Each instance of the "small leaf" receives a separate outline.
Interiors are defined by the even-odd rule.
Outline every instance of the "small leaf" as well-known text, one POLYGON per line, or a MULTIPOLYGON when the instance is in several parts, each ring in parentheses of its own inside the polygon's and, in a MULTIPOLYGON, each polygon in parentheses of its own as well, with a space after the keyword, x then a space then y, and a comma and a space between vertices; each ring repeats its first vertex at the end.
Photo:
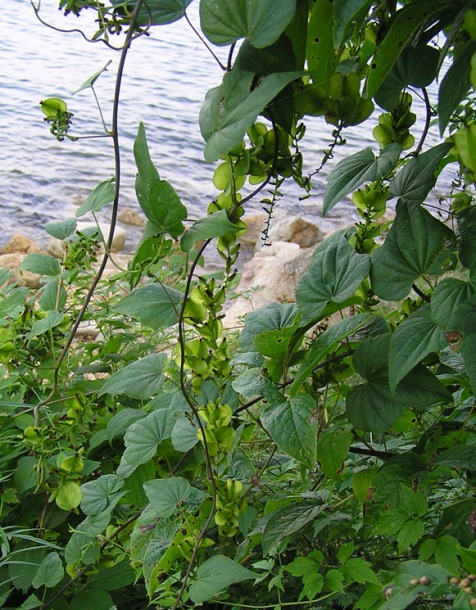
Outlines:
POLYGON ((151 159, 144 126, 141 122, 134 145, 134 155, 138 171, 135 184, 137 197, 142 210, 148 219, 156 228, 168 233, 173 237, 178 237, 184 230, 182 222, 187 216, 187 211, 173 187, 166 180, 161 180, 158 172, 151 159))
POLYGON ((206 495, 197 489, 193 488, 187 480, 180 477, 172 477, 165 479, 157 479, 144 483, 144 489, 148 499, 155 511, 163 517, 168 517, 182 510, 189 510, 190 506, 187 509, 187 505, 198 506, 199 503, 205 499, 206 495))
POLYGON ((231 222, 228 218, 226 210, 221 210, 205 217, 195 222, 183 235, 181 241, 181 247, 184 252, 189 252, 198 241, 203 241, 208 239, 221 237, 229 233, 236 233, 243 229, 241 227, 231 222))
POLYGON ((123 455, 123 461, 131 466, 136 466, 144 464, 153 458, 157 451, 157 447, 160 442, 170 436, 170 429, 168 419, 168 412, 164 409, 154 411, 144 418, 133 423, 128 429, 124 438, 126 449, 123 455))
POLYGON ((58 260, 50 255, 44 254, 33 253, 27 255, 21 264, 20 269, 41 275, 54 276, 61 274, 61 267, 58 260))
POLYGON ((261 422, 268 431, 275 442, 282 451, 306 465, 310 468, 314 467, 316 459, 317 419, 314 413, 316 406, 315 402, 309 395, 300 394, 280 404, 273 404, 267 407, 261 416, 261 422))
POLYGON ((134 290, 119 301, 112 309, 119 313, 136 318, 143 324, 155 330, 169 327, 177 323, 178 319, 178 314, 183 296, 181 292, 162 284, 151 284, 134 290))
POLYGON ((371 0, 334 0, 334 29, 335 47, 339 48, 344 41, 344 37, 348 28, 353 27, 356 19, 361 12, 368 8, 371 3, 371 0))
POLYGON ((90 77, 76 90, 71 94, 74 95, 88 88, 93 87, 97 79, 107 70, 109 66, 112 62, 112 60, 109 60, 102 69, 97 72, 90 77))
POLYGON ((372 182, 384 176, 394 168, 399 158, 402 149, 399 144, 392 143, 383 149, 379 157, 375 157, 374 153, 370 147, 346 157, 337 163, 335 167, 330 171, 327 181, 327 185, 324 193, 323 214, 325 215, 340 201, 349 194, 366 182, 372 182))
POLYGON ((52 222, 45 224, 45 230, 48 234, 57 239, 64 240, 74 234, 76 230, 77 224, 75 219, 70 218, 60 221, 52 222))
POLYGON ((113 396, 123 394, 132 398, 145 399, 149 399, 159 390, 162 385, 164 380, 163 371, 165 366, 166 358, 166 354, 152 354, 134 362, 119 370, 106 380, 101 390, 100 394, 109 394, 113 396))
POLYGON ((111 180, 104 181, 97 185, 83 203, 77 210, 75 216, 80 217, 90 212, 97 212, 113 201, 115 196, 115 190, 112 178, 111 180))
POLYGON ((87 515, 98 515, 106 511, 110 511, 125 494, 127 492, 121 491, 126 481, 114 474, 103 475, 96 479, 83 484, 81 487, 82 493, 81 510, 87 515))
POLYGON ((272 332, 286 328, 293 328, 295 324, 296 318, 298 311, 295 303, 276 303, 272 302, 248 314, 245 318, 245 326, 241 332, 239 340, 241 348, 246 351, 254 351, 254 341, 256 337, 265 332, 272 332))
POLYGON ((320 467, 323 473, 332 479, 338 478, 353 439, 353 435, 349 426, 341 428, 329 428, 323 431, 320 435, 317 444, 317 459, 320 463, 320 467))
POLYGON ((229 585, 258 577, 258 573, 250 571, 228 557, 221 555, 216 555, 206 560, 198 567, 195 581, 191 586, 189 591, 192 602, 196 604, 201 604, 206 601, 210 600, 218 593, 225 590, 229 585))
POLYGON ((50 588, 56 586, 62 579, 64 575, 64 570, 60 556, 55 551, 47 555, 42 561, 32 581, 32 586, 37 589, 43 586, 50 588))
POLYGON ((293 17, 296 10, 296 0, 222 0, 218 3, 214 0, 200 0, 200 20, 202 31, 211 42, 217 45, 224 45, 231 44, 242 38, 248 38, 254 47, 261 48, 266 47, 274 43, 279 37, 293 17))

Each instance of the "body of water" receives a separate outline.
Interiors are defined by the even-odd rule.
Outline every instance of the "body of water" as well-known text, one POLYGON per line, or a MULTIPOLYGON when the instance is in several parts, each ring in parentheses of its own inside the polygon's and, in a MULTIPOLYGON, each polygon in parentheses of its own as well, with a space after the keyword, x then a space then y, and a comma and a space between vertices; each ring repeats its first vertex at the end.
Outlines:
MULTIPOLYGON (((110 137, 58 142, 50 135, 39 106, 40 100, 50 97, 64 98, 74 115, 72 133, 80 135, 101 135, 102 125, 92 92, 88 90, 72 95, 84 81, 111 60, 111 66, 98 80, 95 86, 107 124, 110 120, 115 76, 120 55, 99 42, 89 44, 77 33, 62 33, 46 27, 37 20, 29 0, 8 0, 2 7, 2 36, 0 40, 2 67, 0 74, 0 203, 0 246, 15 233, 27 234, 43 242, 45 238, 42 228, 46 222, 74 215, 74 202, 85 198, 95 185, 113 176, 113 158, 110 137)), ((139 122, 144 122, 152 156, 162 177, 172 183, 194 218, 202 215, 216 192, 211 181, 214 167, 203 160, 204 143, 198 128, 198 115, 207 90, 219 84, 222 73, 217 63, 183 18, 174 24, 152 28, 151 35, 136 42, 128 55, 120 105, 120 136, 122 148, 122 206, 137 207, 134 190, 135 168, 132 149, 139 122)), ((294 185, 284 186, 282 206, 288 213, 297 213, 329 230, 351 220, 354 216, 352 205, 344 203, 337 205, 329 218, 321 219, 321 203, 326 173, 339 158, 339 149, 336 157, 315 181, 312 197, 300 202, 301 191, 294 185)), ((302 148, 309 172, 318 166, 331 137, 332 128, 321 119, 308 121, 306 141, 302 148)), ((71 15, 65 18, 57 8, 58 0, 42 0, 41 16, 57 27, 67 29, 83 27, 91 34, 95 23, 71 15)), ((368 145, 378 150, 367 126, 346 131, 345 153, 350 154, 368 145)), ((198 23, 197 0, 190 7, 191 19, 198 23)), ((218 48, 218 53, 225 63, 227 48, 218 48)), ((260 208, 259 198, 251 204, 253 210, 260 208)))

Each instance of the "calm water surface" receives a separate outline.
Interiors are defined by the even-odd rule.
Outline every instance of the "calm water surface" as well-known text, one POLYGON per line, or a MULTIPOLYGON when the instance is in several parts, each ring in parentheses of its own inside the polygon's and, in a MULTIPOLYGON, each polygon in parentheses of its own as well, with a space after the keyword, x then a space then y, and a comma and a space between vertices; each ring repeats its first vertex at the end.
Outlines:
MULTIPOLYGON (((46 222, 74 215, 74 201, 86 197, 98 182, 109 179, 113 173, 112 147, 108 138, 58 142, 50 134, 39 107, 40 99, 55 96, 65 99, 75 116, 71 133, 82 135, 101 135, 101 121, 90 90, 71 95, 88 78, 112 59, 109 70, 100 77, 95 87, 108 123, 119 55, 101 43, 87 43, 78 33, 66 34, 47 28, 37 21, 29 0, 8 0, 2 4, 2 35, 0 39, 0 221, 0 245, 19 232, 32 236, 44 243, 44 233, 41 228, 46 222)), ((151 36, 142 39, 131 49, 127 60, 120 107, 123 185, 121 205, 137 207, 134 190, 135 166, 131 152, 139 121, 145 123, 151 153, 162 177, 171 182, 194 217, 201 215, 216 192, 211 181, 213 167, 203 161, 203 143, 198 126, 198 114, 207 89, 218 85, 222 74, 217 64, 185 22, 182 20, 172 25, 153 28, 151 36)), ((282 207, 316 222, 326 230, 353 217, 352 206, 344 202, 335 208, 330 219, 320 218, 320 205, 326 172, 314 184, 312 198, 299 201, 300 191, 294 185, 284 186, 282 207)), ((309 171, 318 166, 333 129, 320 119, 309 125, 303 150, 309 171)), ((94 24, 72 16, 65 19, 57 8, 57 0, 42 0, 42 13, 47 21, 63 28, 86 27, 91 34, 94 24)), ((370 144, 377 150, 375 142, 367 141, 369 130, 366 126, 365 131, 355 128, 346 134, 348 154, 370 144)), ((196 2, 190 6, 191 19, 198 23, 196 2)), ((217 50, 225 62, 226 48, 217 50)), ((251 209, 260 209, 257 200, 251 209)))

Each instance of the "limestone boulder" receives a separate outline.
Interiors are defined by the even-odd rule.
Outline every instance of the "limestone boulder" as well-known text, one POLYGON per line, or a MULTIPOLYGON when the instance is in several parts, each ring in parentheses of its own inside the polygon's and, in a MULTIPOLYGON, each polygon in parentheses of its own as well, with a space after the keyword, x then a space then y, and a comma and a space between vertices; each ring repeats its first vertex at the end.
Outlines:
POLYGON ((241 326, 242 317, 251 311, 271 302, 293 302, 295 298, 295 290, 298 281, 308 267, 314 248, 301 248, 298 244, 282 241, 274 241, 270 246, 266 246, 256 253, 253 258, 244 265, 237 291, 238 297, 232 301, 230 306, 227 310, 224 322, 225 326, 229 328, 241 326))
POLYGON ((11 271, 12 275, 9 281, 19 286, 25 286, 34 289, 36 289, 40 287, 41 276, 27 271, 21 270, 20 268, 23 261, 27 255, 24 253, 13 252, 13 253, 0 254, 0 269, 7 269, 11 271))
POLYGON ((281 214, 272 221, 269 233, 269 242, 289 242, 297 244, 302 248, 308 248, 314 246, 324 240, 324 235, 318 227, 312 223, 298 216, 286 216, 281 214))
POLYGON ((25 254, 42 252, 40 246, 32 239, 24 235, 20 234, 14 234, 7 244, 0 249, 0 254, 23 253, 25 254))
POLYGON ((143 227, 146 225, 147 221, 145 217, 137 211, 130 207, 126 207, 119 210, 118 215, 118 220, 122 223, 138 227, 143 227))

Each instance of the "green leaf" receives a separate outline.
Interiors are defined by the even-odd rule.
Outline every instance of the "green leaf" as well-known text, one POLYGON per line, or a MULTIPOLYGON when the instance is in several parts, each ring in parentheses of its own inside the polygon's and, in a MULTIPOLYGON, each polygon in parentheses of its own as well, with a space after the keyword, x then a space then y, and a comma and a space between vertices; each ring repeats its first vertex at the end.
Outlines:
POLYGON ((304 382, 311 374, 315 367, 327 357, 329 353, 333 352, 338 348, 342 341, 358 331, 364 329, 372 317, 370 314, 356 314, 339 321, 324 332, 312 343, 311 347, 307 350, 302 363, 296 374, 290 390, 291 397, 296 394, 304 382))
POLYGON ((446 332, 459 330, 460 307, 466 303, 475 292, 475 286, 467 282, 454 278, 446 278, 438 284, 431 297, 431 318, 436 324, 446 332))
POLYGON ((99 183, 93 190, 83 203, 77 210, 75 216, 80 217, 90 212, 97 212, 113 201, 115 196, 115 188, 112 179, 99 183))
POLYGON ((367 583, 371 583, 379 585, 381 584, 377 576, 371 567, 369 562, 360 558, 350 558, 345 564, 343 570, 347 580, 351 582, 367 583))
MULTIPOLYGON (((294 576, 301 577, 303 584, 303 589, 300 598, 307 597, 307 599, 312 600, 322 590, 324 583, 324 577, 319 573, 320 563, 316 561, 310 557, 297 557, 290 563, 285 566, 285 570, 294 576)), ((319 551, 315 551, 312 553, 316 553, 319 551)))
POLYGON ((26 287, 16 287, 4 298, 0 299, 0 315, 2 318, 13 319, 19 316, 24 309, 26 300, 30 294, 30 289, 26 287))
POLYGON ((392 394, 390 390, 388 379, 388 356, 390 347, 391 335, 388 333, 379 337, 370 339, 363 343, 355 353, 353 359, 356 371, 367 380, 365 384, 354 386, 346 396, 346 405, 347 415, 352 424, 359 429, 367 431, 378 432, 389 430, 398 418, 402 415, 406 408, 413 407, 419 409, 423 409, 433 404, 451 400, 451 394, 431 372, 422 366, 417 366, 401 380, 392 394))
MULTIPOLYGON (((454 141, 458 154, 464 165, 474 173, 476 172, 476 124, 472 124, 461 127, 453 136, 454 141)), ((476 51, 475 56, 476 58, 476 51)))
POLYGON ((411 203, 419 204, 423 202, 435 184, 438 170, 442 159, 448 153, 452 146, 450 143, 442 143, 417 156, 412 158, 397 174, 390 184, 390 192, 392 196, 399 197, 406 202, 411 203))
POLYGON ((198 567, 195 581, 191 586, 189 592, 191 601, 196 604, 201 604, 206 601, 211 600, 218 593, 225 590, 229 585, 255 578, 258 574, 245 568, 228 557, 221 555, 216 555, 206 560, 198 567))
POLYGON ((471 275, 474 277, 476 270, 476 249, 474 246, 476 238, 476 206, 471 206, 461 212, 458 216, 458 249, 461 262, 466 268, 470 270, 471 275))
POLYGON ((275 385, 268 378, 263 375, 263 369, 256 367, 244 371, 242 374, 235 378, 232 384, 234 390, 246 398, 250 398, 261 394, 269 400, 273 401, 274 404, 281 401, 284 398, 275 385))
POLYGON ((45 226, 45 230, 48 234, 57 239, 64 240, 74 234, 76 230, 77 224, 75 219, 70 218, 64 220, 47 223, 45 226))
POLYGON ((307 55, 308 67, 312 75, 314 83, 319 84, 323 83, 327 84, 334 72, 337 61, 334 39, 334 26, 333 3, 329 0, 317 0, 311 14, 308 27, 307 46, 307 55))
POLYGON ((274 43, 279 37, 293 17, 296 10, 296 0, 219 0, 200 0, 200 20, 202 31, 211 42, 217 45, 226 45, 231 44, 242 38, 248 38, 254 47, 261 48, 266 47, 274 43))
POLYGON ((127 408, 118 412, 111 417, 107 423, 106 429, 107 433, 107 438, 110 444, 116 437, 123 436, 127 429, 133 422, 146 416, 145 412, 141 410, 131 408, 127 408))
POLYGON ((335 167, 330 171, 324 195, 323 208, 323 214, 325 215, 340 201, 349 194, 366 182, 372 182, 384 176, 394 168, 399 158, 402 149, 399 144, 392 143, 384 148, 379 157, 375 157, 374 153, 370 147, 346 157, 337 163, 335 167))
MULTIPOLYGON (((99 590, 107 591, 111 591, 123 589, 134 582, 135 578, 135 572, 131 567, 127 559, 125 559, 111 567, 106 567, 99 565, 97 569, 91 574, 88 577, 88 583, 93 587, 99 590)), ((86 605, 79 609, 82 610, 88 606, 86 605)))
MULTIPOLYGON (((145 26, 152 25, 164 25, 172 23, 182 18, 186 13, 187 7, 191 4, 192 0, 148 0, 146 7, 142 7, 138 16, 138 23, 145 26)), ((113 0, 112 4, 120 4, 124 0, 113 0)))
POLYGON ((188 510, 187 505, 197 506, 202 501, 206 498, 206 494, 192 487, 188 481, 180 477, 173 477, 166 479, 158 479, 146 482, 144 485, 144 489, 151 505, 157 513, 163 517, 167 517, 176 514, 182 510, 188 510))
POLYGON ((389 354, 389 381, 390 389, 393 393, 397 385, 424 357, 433 352, 438 353, 447 346, 447 342, 444 333, 431 318, 431 310, 430 305, 426 305, 410 315, 396 330, 392 335, 389 354))
POLYGON ((390 301, 403 299, 408 295, 415 280, 426 273, 435 272, 434 264, 438 257, 443 251, 444 261, 448 258, 444 249, 446 240, 451 240, 453 235, 450 229, 419 205, 409 204, 403 201, 399 201, 395 220, 383 245, 372 254, 370 276, 373 290, 380 298, 390 301))
POLYGON ((119 313, 136 318, 143 324, 155 330, 169 327, 177 323, 180 306, 184 294, 163 284, 151 284, 134 290, 119 301, 112 309, 119 313))
POLYGON ((53 276, 58 276, 61 272, 61 267, 59 261, 50 255, 44 254, 33 253, 27 255, 21 264, 19 269, 40 275, 53 276))
POLYGON ((245 318, 245 325, 240 334, 239 342, 242 350, 251 352, 255 350, 254 342, 256 337, 263 333, 278 331, 287 328, 294 328, 295 323, 298 310, 294 303, 276 303, 272 302, 248 314, 245 318))
POLYGON ((233 70, 224 76, 222 85, 208 92, 200 113, 200 128, 206 143, 204 155, 207 162, 214 162, 240 144, 248 129, 256 120, 258 116, 286 85, 305 74, 299 71, 275 73, 263 77, 255 87, 251 90, 254 74, 250 72, 233 70))
POLYGON ((427 86, 434 81, 437 75, 438 64, 440 56, 439 51, 434 47, 423 44, 415 46, 409 44, 404 50, 376 93, 374 98, 378 105, 386 110, 391 111, 396 107, 399 101, 401 92, 409 86, 422 88, 427 86))
POLYGON ((138 171, 135 184, 137 197, 142 210, 150 222, 159 229, 176 238, 183 232, 184 228, 182 222, 187 216, 187 212, 179 197, 171 185, 166 180, 161 180, 158 172, 151 159, 143 123, 140 123, 137 137, 134 143, 134 155, 138 171))
POLYGON ((114 602, 111 597, 106 591, 89 587, 87 587, 79 592, 75 592, 75 594, 68 606, 68 610, 83 610, 86 608, 94 608, 94 610, 111 610, 114 606, 114 602))
POLYGON ((441 82, 438 95, 438 115, 440 135, 445 131, 451 116, 466 95, 471 86, 470 78, 471 68, 471 61, 473 54, 476 50, 476 41, 470 39, 456 56, 453 62, 441 82))
POLYGON ((63 311, 66 305, 67 295, 65 288, 61 285, 57 279, 53 279, 43 286, 42 293, 38 301, 41 308, 46 311, 63 311))
POLYGON ((371 0, 334 0, 334 44, 336 48, 340 47, 344 41, 344 37, 348 29, 354 26, 355 20, 362 11, 366 10, 371 3, 371 0))
POLYGON ((109 60, 102 69, 97 72, 90 77, 76 90, 71 94, 74 95, 88 88, 93 87, 97 79, 107 70, 109 66, 112 62, 112 60, 109 60))
POLYGON ((472 548, 468 549, 458 545, 458 551, 461 557, 464 567, 471 573, 476 573, 476 549, 472 548))
POLYGON ((424 23, 436 17, 438 13, 447 8, 447 0, 421 0, 406 5, 397 12, 385 37, 379 44, 374 57, 370 64, 370 69, 367 81, 366 90, 367 97, 372 98, 390 71, 413 34, 424 23))
POLYGON ((228 218, 226 210, 221 210, 205 217, 195 222, 183 235, 181 241, 181 247, 184 252, 189 252, 197 242, 215 238, 221 237, 230 233, 237 234, 243 228, 231 222, 228 218))
POLYGON ((32 581, 32 586, 35 588, 39 588, 43 586, 50 588, 55 586, 63 579, 64 573, 64 568, 60 556, 55 551, 47 555, 42 561, 32 581))
POLYGON ((111 511, 112 509, 127 492, 121 491, 125 483, 123 479, 113 473, 101 476, 95 480, 84 483, 81 487, 82 493, 81 509, 85 515, 98 515, 106 511, 111 511))
POLYGON ((40 102, 40 106, 42 111, 48 119, 55 119, 60 115, 67 112, 67 104, 62 99, 58 98, 48 98, 40 102))
POLYGON ((325 475, 332 479, 338 478, 353 439, 353 435, 350 427, 332 427, 323 431, 320 435, 317 442, 317 460, 320 464, 320 468, 325 475))
POLYGON ((270 434, 274 441, 282 451, 306 465, 310 468, 314 467, 316 460, 317 418, 315 414, 316 403, 309 395, 300 394, 280 404, 273 404, 267 407, 261 416, 261 422, 270 434))
POLYGON ((316 519, 316 517, 327 507, 323 502, 318 503, 309 501, 298 501, 284 506, 273 512, 267 522, 263 533, 261 542, 264 556, 265 556, 278 546, 281 541, 297 532, 316 519))
POLYGON ((107 379, 102 388, 100 394, 109 394, 113 396, 121 394, 124 394, 132 398, 145 399, 149 399, 159 390, 163 383, 164 379, 163 372, 167 358, 165 354, 151 354, 122 368, 107 379))
POLYGON ((309 268, 298 283, 296 291, 296 300, 304 321, 316 320, 330 301, 338 304, 343 303, 353 295, 362 282, 368 275, 370 267, 370 261, 368 255, 356 253, 343 234, 338 239, 331 241, 326 249, 314 255, 309 268))
POLYGON ((124 438, 124 442, 126 447, 122 459, 125 463, 131 466, 137 466, 145 463, 154 458, 159 443, 170 436, 170 428, 168 420, 168 412, 164 409, 153 412, 144 418, 133 423, 128 429, 124 438))
POLYGON ((472 471, 476 471, 476 446, 470 445, 466 445, 464 446, 459 446, 453 447, 442 452, 433 460, 435 464, 446 466, 450 468, 460 469, 472 471))
POLYGON ((32 326, 31 330, 28 334, 29 338, 39 336, 44 333, 49 331, 61 324, 65 315, 61 312, 49 310, 45 318, 37 320, 32 326))

